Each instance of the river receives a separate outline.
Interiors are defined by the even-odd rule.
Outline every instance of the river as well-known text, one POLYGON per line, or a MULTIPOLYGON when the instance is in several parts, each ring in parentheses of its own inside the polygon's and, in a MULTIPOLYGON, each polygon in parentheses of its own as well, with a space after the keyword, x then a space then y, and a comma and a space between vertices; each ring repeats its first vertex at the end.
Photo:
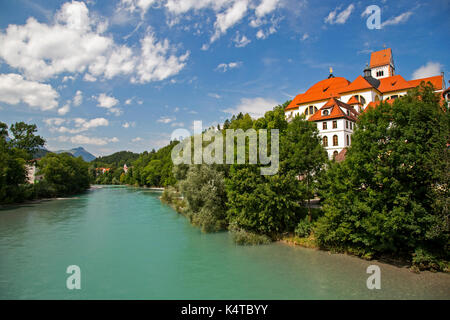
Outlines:
POLYGON ((92 190, 80 196, 4 208, 0 210, 0 299, 450 299, 450 274, 424 272, 415 274, 403 268, 372 261, 365 261, 354 257, 291 246, 279 243, 263 246, 236 246, 227 232, 212 234, 203 234, 183 217, 159 201, 160 193, 143 189, 123 187, 105 187, 92 190), (366 270, 371 263, 381 267, 381 290, 368 290, 366 284, 368 276, 366 270), (67 267, 71 265, 78 265, 81 271, 81 290, 68 290, 66 286, 67 267))

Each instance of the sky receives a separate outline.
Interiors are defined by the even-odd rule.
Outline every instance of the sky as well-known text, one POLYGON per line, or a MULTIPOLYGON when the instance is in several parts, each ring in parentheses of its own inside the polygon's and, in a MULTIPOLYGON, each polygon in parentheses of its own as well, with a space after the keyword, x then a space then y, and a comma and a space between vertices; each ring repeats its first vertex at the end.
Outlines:
POLYGON ((371 52, 392 47, 397 72, 407 80, 445 73, 446 81, 450 80, 448 31, 450 27, 450 0, 422 1, 386 0, 374 1, 252 0, 100 0, 80 1, 34 0, 0 0, 0 121, 10 124, 19 121, 36 124, 40 135, 46 139, 48 150, 64 150, 81 146, 97 156, 110 154, 123 150, 142 152, 167 145, 175 128, 183 128, 192 131, 192 121, 202 121, 204 128, 220 123, 238 112, 248 113, 256 118, 306 90, 315 83, 327 77, 331 66, 335 76, 342 76, 351 81, 362 74, 371 52), (371 4, 381 7, 381 29, 369 29, 366 23, 369 17, 366 10, 371 4))

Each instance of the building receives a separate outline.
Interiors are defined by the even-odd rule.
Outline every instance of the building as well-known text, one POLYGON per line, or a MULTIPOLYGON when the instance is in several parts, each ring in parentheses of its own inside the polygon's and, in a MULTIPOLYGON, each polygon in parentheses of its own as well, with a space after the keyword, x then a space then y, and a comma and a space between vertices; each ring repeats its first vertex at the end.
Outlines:
POLYGON ((439 95, 444 95, 445 87, 444 74, 432 77, 407 81, 402 76, 397 74, 391 48, 371 53, 370 64, 365 67, 363 74, 351 82, 343 77, 335 77, 331 68, 329 77, 316 83, 305 92, 297 95, 285 110, 288 120, 299 114, 305 115, 306 119, 316 123, 324 146, 330 158, 335 157, 351 144, 351 137, 357 121, 358 115, 369 107, 374 107, 382 101, 392 102, 399 97, 407 94, 408 90, 417 87, 423 82, 431 82, 439 95))
POLYGON ((124 164, 123 169, 125 174, 129 173, 128 172, 128 168, 126 164, 124 164))

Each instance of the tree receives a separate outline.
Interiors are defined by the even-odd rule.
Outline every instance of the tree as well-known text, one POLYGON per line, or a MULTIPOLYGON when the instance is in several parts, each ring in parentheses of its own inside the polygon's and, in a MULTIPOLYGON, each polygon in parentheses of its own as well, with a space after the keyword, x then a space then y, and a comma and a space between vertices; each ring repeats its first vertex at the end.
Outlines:
POLYGON ((223 172, 220 171, 217 166, 209 165, 192 165, 188 171, 186 180, 180 181, 180 189, 188 205, 187 215, 194 225, 201 227, 203 232, 215 232, 225 229, 227 225, 226 216, 226 193, 223 172))
POLYGON ((81 157, 75 158, 66 154, 57 154, 49 153, 38 162, 39 173, 44 175, 44 183, 47 183, 56 193, 56 195, 66 195, 75 194, 86 190, 90 184, 88 165, 81 157))
POLYGON ((29 125, 23 122, 17 122, 19 123, 12 124, 10 128, 13 137, 10 143, 15 148, 20 149, 26 151, 30 158, 39 148, 44 146, 45 140, 41 137, 35 134, 37 131, 37 127, 35 124, 29 125))
POLYGON ((420 252, 426 252, 448 260, 449 250, 449 221, 448 210, 442 197, 448 196, 448 179, 444 173, 448 171, 448 150, 447 143, 450 139, 449 113, 444 111, 432 87, 427 85, 411 91, 407 96, 397 99, 393 105, 384 102, 378 107, 365 112, 361 116, 345 161, 340 164, 333 164, 324 178, 321 192, 324 199, 324 217, 319 220, 316 235, 320 245, 327 247, 338 247, 368 256, 387 253, 402 254, 410 257, 420 252))
POLYGON ((308 217, 310 223, 312 219, 309 203, 310 199, 314 198, 316 187, 317 178, 323 169, 328 158, 327 153, 321 144, 316 124, 305 120, 303 117, 297 115, 287 126, 286 134, 282 136, 281 147, 281 170, 286 173, 291 173, 300 178, 301 197, 299 200, 308 200, 308 217))

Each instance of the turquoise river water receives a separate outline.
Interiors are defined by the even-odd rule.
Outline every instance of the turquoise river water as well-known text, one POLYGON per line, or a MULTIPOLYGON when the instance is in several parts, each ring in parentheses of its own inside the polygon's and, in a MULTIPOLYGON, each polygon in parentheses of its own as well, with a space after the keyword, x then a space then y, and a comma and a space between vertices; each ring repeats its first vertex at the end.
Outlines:
POLYGON ((0 209, 0 299, 409 299, 450 299, 450 274, 430 273, 413 274, 406 269, 376 262, 371 262, 348 256, 290 246, 280 243, 263 246, 236 246, 227 232, 212 234, 203 234, 196 228, 191 226, 187 220, 159 201, 159 193, 143 189, 120 187, 106 187, 92 190, 80 196, 0 209), (368 276, 366 270, 372 263, 381 267, 381 290, 368 290, 366 284, 368 276), (68 265, 78 265, 81 270, 81 290, 68 290, 66 286, 68 265))

